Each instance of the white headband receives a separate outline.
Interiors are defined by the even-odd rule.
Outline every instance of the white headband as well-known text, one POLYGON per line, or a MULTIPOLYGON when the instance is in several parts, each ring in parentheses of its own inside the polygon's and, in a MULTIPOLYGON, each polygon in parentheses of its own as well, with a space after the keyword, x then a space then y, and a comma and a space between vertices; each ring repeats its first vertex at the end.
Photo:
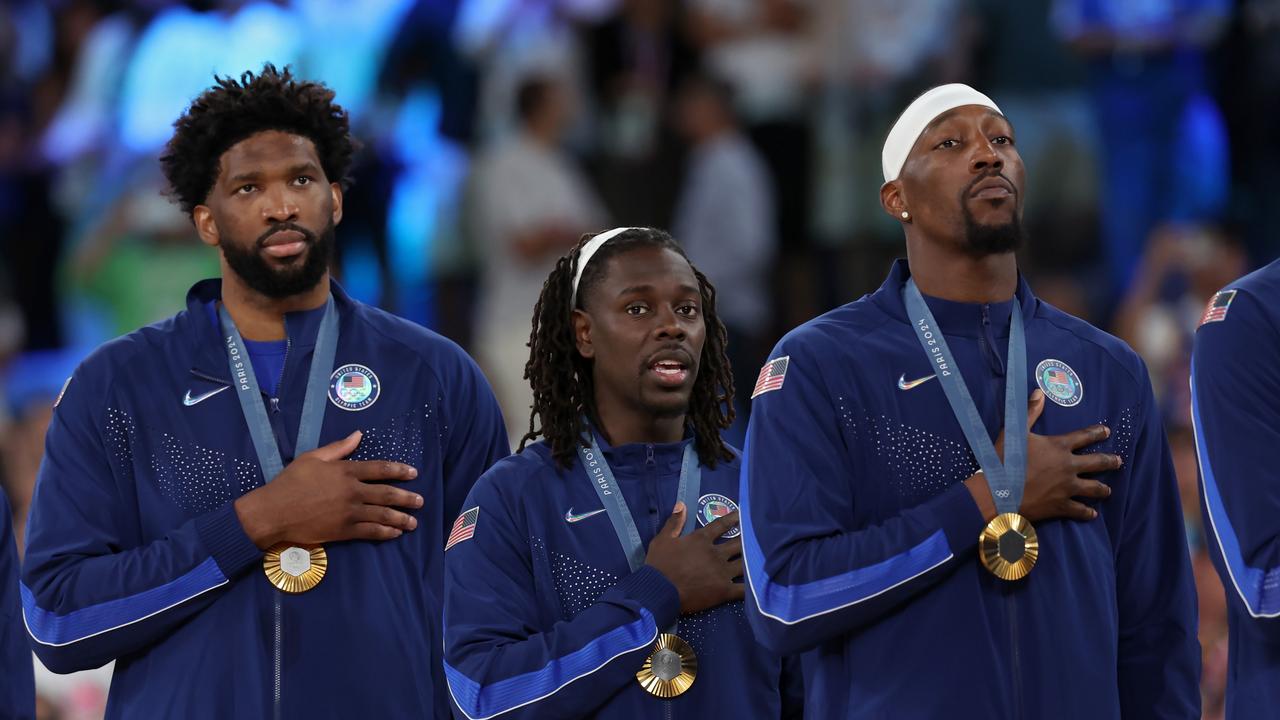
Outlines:
POLYGON ((885 183, 897 179, 915 142, 932 121, 944 113, 961 106, 974 105, 987 107, 999 113, 999 109, 989 97, 965 84, 955 83, 935 87, 914 100, 901 115, 889 132, 882 149, 882 167, 885 183))
POLYGON ((576 297, 580 281, 586 267, 594 255, 606 242, 620 234, 636 228, 630 227, 619 227, 601 233, 590 239, 582 248, 579 253, 577 269, 573 281, 573 290, 571 298, 571 308, 576 306, 576 297))

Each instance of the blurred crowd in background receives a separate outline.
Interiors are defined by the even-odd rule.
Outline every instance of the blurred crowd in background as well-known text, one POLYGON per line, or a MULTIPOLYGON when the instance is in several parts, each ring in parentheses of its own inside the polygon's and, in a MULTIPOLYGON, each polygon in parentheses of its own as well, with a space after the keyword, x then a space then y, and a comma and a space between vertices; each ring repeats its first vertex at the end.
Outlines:
MULTIPOLYGON (((903 246, 901 229, 878 206, 880 145, 896 114, 916 95, 937 83, 965 81, 992 96, 1012 122, 1028 174, 1022 268, 1040 297, 1122 337, 1146 358, 1164 412, 1178 474, 1200 596, 1205 718, 1222 716, 1227 631, 1223 590, 1203 548, 1187 382, 1190 343, 1204 303, 1219 287, 1276 256, 1277 218, 1267 204, 1280 187, 1280 144, 1270 130, 1280 106, 1280 0, 295 0, 291 2, 5 0, 0 5, 0 480, 14 507, 19 545, 53 399, 77 362, 99 343, 180 310, 192 282, 218 274, 218 260, 166 196, 156 159, 179 113, 217 74, 238 75, 270 61, 333 87, 363 145, 338 234, 337 276, 351 294, 431 327, 461 343, 480 362, 502 403, 514 441, 528 429, 529 391, 522 378, 533 303, 555 260, 585 233, 625 224, 667 227, 716 286, 739 387, 739 421, 728 434, 740 444, 753 380, 770 347, 787 329, 876 287, 903 246)), ((111 669, 63 678, 38 669, 42 718, 100 717, 111 669)))

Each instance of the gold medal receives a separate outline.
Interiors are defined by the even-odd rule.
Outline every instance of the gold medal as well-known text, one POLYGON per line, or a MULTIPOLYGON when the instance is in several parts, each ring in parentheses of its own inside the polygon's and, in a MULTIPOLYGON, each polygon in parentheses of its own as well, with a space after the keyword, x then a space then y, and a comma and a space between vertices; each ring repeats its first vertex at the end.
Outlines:
POLYGON ((636 675, 637 680, 646 691, 655 696, 663 698, 676 697, 688 690, 696 679, 697 669, 697 657, 690 645, 676 634, 662 633, 656 640, 653 651, 636 675))
POLYGON ((306 547, 282 543, 274 546, 267 551, 263 561, 264 571, 269 581, 281 591, 294 594, 306 592, 314 588, 324 578, 327 567, 327 554, 322 546, 306 547))
POLYGON ((1005 513, 999 515, 988 524, 979 536, 979 555, 984 566, 996 577, 1009 581, 1017 580, 1026 576, 1034 566, 1038 557, 1038 540, 1035 530, 1027 519, 1016 513, 1005 513))

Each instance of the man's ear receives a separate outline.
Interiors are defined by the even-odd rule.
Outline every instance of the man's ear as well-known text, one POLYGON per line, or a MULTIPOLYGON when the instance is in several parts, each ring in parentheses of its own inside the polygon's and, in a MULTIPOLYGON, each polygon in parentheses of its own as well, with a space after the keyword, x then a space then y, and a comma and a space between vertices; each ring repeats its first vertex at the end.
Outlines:
POLYGON ((576 348, 581 356, 588 359, 594 359, 594 347, 592 341, 592 322, 590 316, 584 311, 575 309, 572 316, 573 328, 576 348))
POLYGON ((220 243, 220 234, 210 208, 204 205, 199 205, 192 209, 192 220, 202 243, 212 247, 218 247, 220 243))
POLYGON ((909 221, 910 215, 902 185, 901 180, 895 180, 884 183, 880 191, 880 199, 882 208, 888 215, 901 222, 909 221))
POLYGON ((336 227, 341 222, 343 215, 343 193, 340 183, 330 183, 333 206, 331 217, 333 223, 336 227))

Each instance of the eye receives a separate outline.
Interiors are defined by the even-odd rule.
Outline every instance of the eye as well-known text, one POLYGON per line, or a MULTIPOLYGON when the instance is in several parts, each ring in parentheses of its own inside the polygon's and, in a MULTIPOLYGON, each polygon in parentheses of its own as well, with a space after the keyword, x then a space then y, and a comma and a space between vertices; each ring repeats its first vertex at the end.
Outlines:
POLYGON ((642 304, 633 304, 626 307, 625 312, 630 315, 637 317, 647 313, 648 311, 648 307, 642 304))
POLYGON ((305 186, 310 184, 314 181, 311 177, 303 175, 296 178, 294 182, 301 186, 305 186))
POLYGON ((937 145, 934 149, 948 149, 956 147, 959 147, 960 144, 958 140, 953 138, 948 138, 937 145))
POLYGON ((689 317, 697 317, 698 313, 698 308, 696 304, 691 303, 679 306, 676 310, 677 313, 689 317))
POLYGON ((247 184, 237 188, 235 191, 235 194, 246 195, 256 189, 256 186, 251 184, 247 184))
POLYGON ((1006 135, 1001 135, 992 139, 992 143, 999 145, 1013 145, 1013 139, 1006 135))

